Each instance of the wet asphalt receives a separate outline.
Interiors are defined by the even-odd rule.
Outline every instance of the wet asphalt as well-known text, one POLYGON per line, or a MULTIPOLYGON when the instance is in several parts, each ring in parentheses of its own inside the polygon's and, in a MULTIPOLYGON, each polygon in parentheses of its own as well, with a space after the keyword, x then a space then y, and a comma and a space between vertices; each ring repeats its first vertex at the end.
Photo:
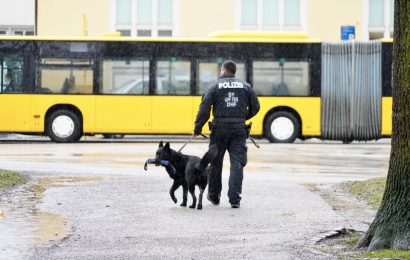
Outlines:
MULTIPOLYGON (((339 214, 318 193, 308 189, 305 184, 330 184, 356 180, 363 180, 386 175, 390 150, 390 140, 386 139, 377 142, 345 144, 315 140, 288 144, 269 144, 262 141, 261 149, 257 149, 249 142, 248 163, 245 172, 241 209, 231 209, 226 195, 229 172, 229 159, 225 158, 221 204, 216 207, 204 198, 203 210, 185 208, 173 203, 167 193, 172 183, 163 168, 150 166, 147 172, 142 169, 145 160, 155 155, 156 143, 121 142, 113 143, 93 141, 74 144, 57 144, 35 139, 35 142, 7 142, 0 144, 0 168, 21 171, 29 175, 34 183, 46 179, 50 180, 35 205, 30 205, 37 211, 45 212, 62 217, 69 228, 67 234, 45 243, 31 243, 36 236, 41 236, 36 223, 25 220, 14 221, 33 224, 16 225, 8 212, 7 200, 0 200, 0 209, 6 209, 6 217, 0 219, 0 228, 12 227, 21 231, 21 237, 8 237, 6 232, 0 231, 0 239, 10 239, 21 245, 17 251, 7 250, 0 244, 0 259, 56 259, 280 259, 333 259, 311 249, 315 239, 330 231, 343 227, 361 230, 367 228, 362 222, 339 214)), ((183 153, 201 156, 207 150, 207 143, 190 143, 184 148, 183 153)), ((182 146, 181 140, 175 140, 179 143, 171 143, 171 148, 178 149, 182 146)), ((178 190, 176 197, 181 201, 182 193, 178 190)), ((188 195, 188 204, 192 201, 188 195)))

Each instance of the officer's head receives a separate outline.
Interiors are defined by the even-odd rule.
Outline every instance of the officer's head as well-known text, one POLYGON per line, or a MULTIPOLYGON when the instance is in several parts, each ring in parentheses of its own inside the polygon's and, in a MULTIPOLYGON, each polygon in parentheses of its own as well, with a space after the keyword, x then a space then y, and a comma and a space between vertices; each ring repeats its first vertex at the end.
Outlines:
POLYGON ((232 74, 230 75, 235 75, 236 71, 236 64, 232 60, 228 60, 224 62, 221 67, 221 76, 223 75, 232 74))

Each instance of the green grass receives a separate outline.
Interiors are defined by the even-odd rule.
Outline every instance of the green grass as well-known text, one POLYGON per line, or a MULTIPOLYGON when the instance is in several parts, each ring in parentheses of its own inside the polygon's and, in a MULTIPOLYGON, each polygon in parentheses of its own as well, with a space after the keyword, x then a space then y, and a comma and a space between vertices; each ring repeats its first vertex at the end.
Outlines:
POLYGON ((9 189, 17 185, 23 184, 27 182, 27 178, 18 173, 10 171, 0 169, 0 190, 4 190, 9 189))
POLYGON ((361 255, 360 256, 360 257, 377 258, 390 258, 406 260, 410 260, 410 251, 406 251, 388 250, 381 250, 379 251, 375 251, 367 252, 361 255))
POLYGON ((358 233, 355 233, 350 240, 347 241, 347 244, 350 246, 355 246, 361 237, 362 236, 358 233))
POLYGON ((377 178, 364 181, 356 181, 348 184, 349 189, 352 194, 362 200, 366 201, 373 209, 377 209, 380 205, 385 188, 386 176, 382 178, 377 178))
MULTIPOLYGON (((347 184, 348 188, 352 194, 362 200, 366 201, 373 209, 377 209, 380 205, 383 195, 385 189, 386 177, 381 178, 377 178, 364 181, 358 181, 347 184)), ((410 260, 410 251, 384 250, 374 251, 364 253, 358 256, 360 258, 389 258, 406 260, 410 260)), ((360 237, 361 236, 354 236, 351 240, 347 242, 349 245, 353 245, 357 243, 360 237)))

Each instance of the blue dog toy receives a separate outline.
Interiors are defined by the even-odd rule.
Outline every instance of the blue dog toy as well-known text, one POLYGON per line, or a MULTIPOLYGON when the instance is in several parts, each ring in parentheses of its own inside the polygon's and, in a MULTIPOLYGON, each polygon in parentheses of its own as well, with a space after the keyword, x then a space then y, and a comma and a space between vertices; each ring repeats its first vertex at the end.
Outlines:
POLYGON ((166 160, 160 160, 159 162, 154 159, 149 159, 145 162, 144 166, 144 170, 147 171, 148 164, 154 164, 157 166, 161 166, 165 167, 166 171, 167 171, 171 178, 173 178, 176 172, 176 170, 170 162, 166 160))

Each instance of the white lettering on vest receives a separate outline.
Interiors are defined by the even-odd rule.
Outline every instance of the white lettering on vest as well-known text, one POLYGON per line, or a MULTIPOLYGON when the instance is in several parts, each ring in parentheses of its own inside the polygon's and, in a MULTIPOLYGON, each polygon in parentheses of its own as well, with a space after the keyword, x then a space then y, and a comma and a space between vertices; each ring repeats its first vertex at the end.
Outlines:
POLYGON ((236 107, 237 103, 238 101, 239 103, 239 98, 237 97, 235 97, 235 93, 233 92, 228 92, 228 96, 227 97, 226 96, 224 100, 226 104, 226 107, 236 107))
POLYGON ((235 82, 236 81, 232 82, 224 82, 218 83, 218 85, 219 89, 223 88, 227 89, 225 88, 243 88, 243 83, 239 82, 235 82))

